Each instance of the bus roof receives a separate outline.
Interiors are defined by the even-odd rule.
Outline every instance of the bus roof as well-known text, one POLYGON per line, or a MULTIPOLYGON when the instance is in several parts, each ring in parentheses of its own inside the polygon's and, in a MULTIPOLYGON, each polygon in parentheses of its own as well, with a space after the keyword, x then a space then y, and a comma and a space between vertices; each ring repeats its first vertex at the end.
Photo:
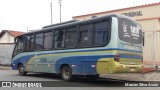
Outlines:
POLYGON ((73 25, 86 23, 85 22, 87 23, 97 21, 102 20, 106 18, 114 17, 119 18, 125 18, 130 19, 136 22, 136 21, 126 16, 122 15, 114 14, 109 14, 111 15, 99 16, 89 19, 85 20, 72 20, 60 23, 49 25, 42 27, 42 29, 36 30, 32 32, 28 32, 23 34, 19 36, 18 37, 29 34, 41 32, 45 31, 49 30, 47 31, 51 30, 55 29, 55 30, 59 28, 61 28, 61 29, 65 27, 71 27, 73 25))
POLYGON ((43 28, 42 26, 42 29, 51 27, 60 25, 64 25, 65 24, 75 22, 80 20, 71 20, 69 21, 68 21, 60 23, 53 24, 44 26, 43 28))

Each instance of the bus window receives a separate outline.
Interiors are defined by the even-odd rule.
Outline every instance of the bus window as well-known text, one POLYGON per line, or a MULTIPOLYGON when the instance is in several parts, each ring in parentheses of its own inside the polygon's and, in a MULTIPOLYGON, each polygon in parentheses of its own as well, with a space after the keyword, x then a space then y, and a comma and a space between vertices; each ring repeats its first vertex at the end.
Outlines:
POLYGON ((76 45, 76 38, 77 36, 76 27, 72 28, 70 28, 66 29, 66 33, 65 42, 65 47, 68 48, 74 48, 76 45))
POLYGON ((94 45, 102 45, 106 44, 107 41, 109 37, 108 38, 109 34, 108 36, 109 32, 108 33, 109 29, 110 26, 108 21, 104 21, 106 22, 96 23, 95 25, 95 29, 94 34, 95 32, 94 36, 95 34, 94 39, 94 45))
POLYGON ((35 39, 35 50, 42 50, 43 48, 43 35, 45 34, 41 33, 40 34, 36 34, 35 39))
POLYGON ((142 42, 142 38, 143 40, 142 35, 142 29, 140 25, 135 22, 128 19, 123 18, 119 18, 118 21, 118 25, 119 31, 118 29, 119 34, 119 38, 124 41, 135 44, 141 44, 142 42))
POLYGON ((91 46, 92 44, 92 37, 93 29, 93 25, 91 24, 87 25, 84 25, 80 26, 80 38, 79 45, 80 47, 91 46))
POLYGON ((28 51, 33 51, 34 49, 34 35, 32 34, 30 38, 30 50, 28 51))
POLYGON ((27 36, 26 40, 27 38, 26 43, 26 51, 29 51, 30 49, 30 36, 31 35, 27 36))
POLYGON ((48 32, 44 33, 44 49, 49 50, 53 48, 53 32, 48 32))
POLYGON ((18 55, 16 54, 22 53, 25 49, 25 38, 23 37, 22 37, 18 38, 18 39, 14 52, 13 56, 18 55))
POLYGON ((55 40, 53 41, 55 41, 54 44, 54 48, 63 48, 64 46, 64 30, 56 30, 54 36, 55 40))

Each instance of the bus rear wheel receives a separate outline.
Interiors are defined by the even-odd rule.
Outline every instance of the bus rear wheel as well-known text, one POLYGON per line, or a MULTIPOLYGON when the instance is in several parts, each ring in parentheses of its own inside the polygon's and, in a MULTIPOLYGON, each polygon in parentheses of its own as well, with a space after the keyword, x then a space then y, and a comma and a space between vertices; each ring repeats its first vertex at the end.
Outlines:
POLYGON ((22 64, 21 63, 18 67, 19 75, 21 76, 25 76, 27 72, 24 71, 24 68, 22 64))
POLYGON ((68 66, 63 66, 61 70, 62 78, 64 81, 72 81, 73 80, 72 69, 68 66))

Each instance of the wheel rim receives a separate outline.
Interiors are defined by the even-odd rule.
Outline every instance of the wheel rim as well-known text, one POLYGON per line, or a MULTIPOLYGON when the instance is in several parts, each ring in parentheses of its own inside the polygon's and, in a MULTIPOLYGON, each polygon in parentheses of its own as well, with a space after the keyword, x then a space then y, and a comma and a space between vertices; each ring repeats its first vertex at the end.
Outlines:
POLYGON ((71 73, 69 69, 67 68, 66 67, 63 71, 63 75, 64 79, 69 79, 71 75, 71 73))
POLYGON ((22 73, 24 69, 22 68, 24 67, 20 66, 19 71, 21 73, 22 73))

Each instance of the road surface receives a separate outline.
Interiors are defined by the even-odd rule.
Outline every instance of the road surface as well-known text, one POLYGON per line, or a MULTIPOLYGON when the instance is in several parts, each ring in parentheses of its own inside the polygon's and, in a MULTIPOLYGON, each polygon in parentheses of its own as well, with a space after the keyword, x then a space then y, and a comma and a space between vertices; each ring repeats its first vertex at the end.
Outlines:
POLYGON ((47 74, 43 74, 33 73, 29 74, 26 76, 20 76, 18 75, 18 71, 14 70, 0 70, 0 81, 53 81, 58 83, 60 84, 62 84, 56 87, 50 87, 34 88, 17 88, 13 87, 11 88, 7 88, 1 87, 0 90, 2 89, 5 90, 18 90, 16 89, 21 90, 21 89, 25 90, 29 90, 27 89, 32 90, 32 89, 35 90, 52 90, 50 89, 55 90, 133 90, 137 89, 144 90, 152 90, 150 89, 159 90, 160 88, 160 87, 118 87, 116 86, 122 85, 125 83, 123 82, 127 83, 127 81, 123 81, 107 79, 98 79, 100 80, 90 82, 90 81, 86 82, 84 78, 84 82, 79 81, 75 82, 65 82, 60 78, 62 77, 58 76, 50 74, 51 75, 47 74), (63 87, 67 85, 72 85, 69 87, 63 87), (62 83, 59 83, 60 82, 62 83))

